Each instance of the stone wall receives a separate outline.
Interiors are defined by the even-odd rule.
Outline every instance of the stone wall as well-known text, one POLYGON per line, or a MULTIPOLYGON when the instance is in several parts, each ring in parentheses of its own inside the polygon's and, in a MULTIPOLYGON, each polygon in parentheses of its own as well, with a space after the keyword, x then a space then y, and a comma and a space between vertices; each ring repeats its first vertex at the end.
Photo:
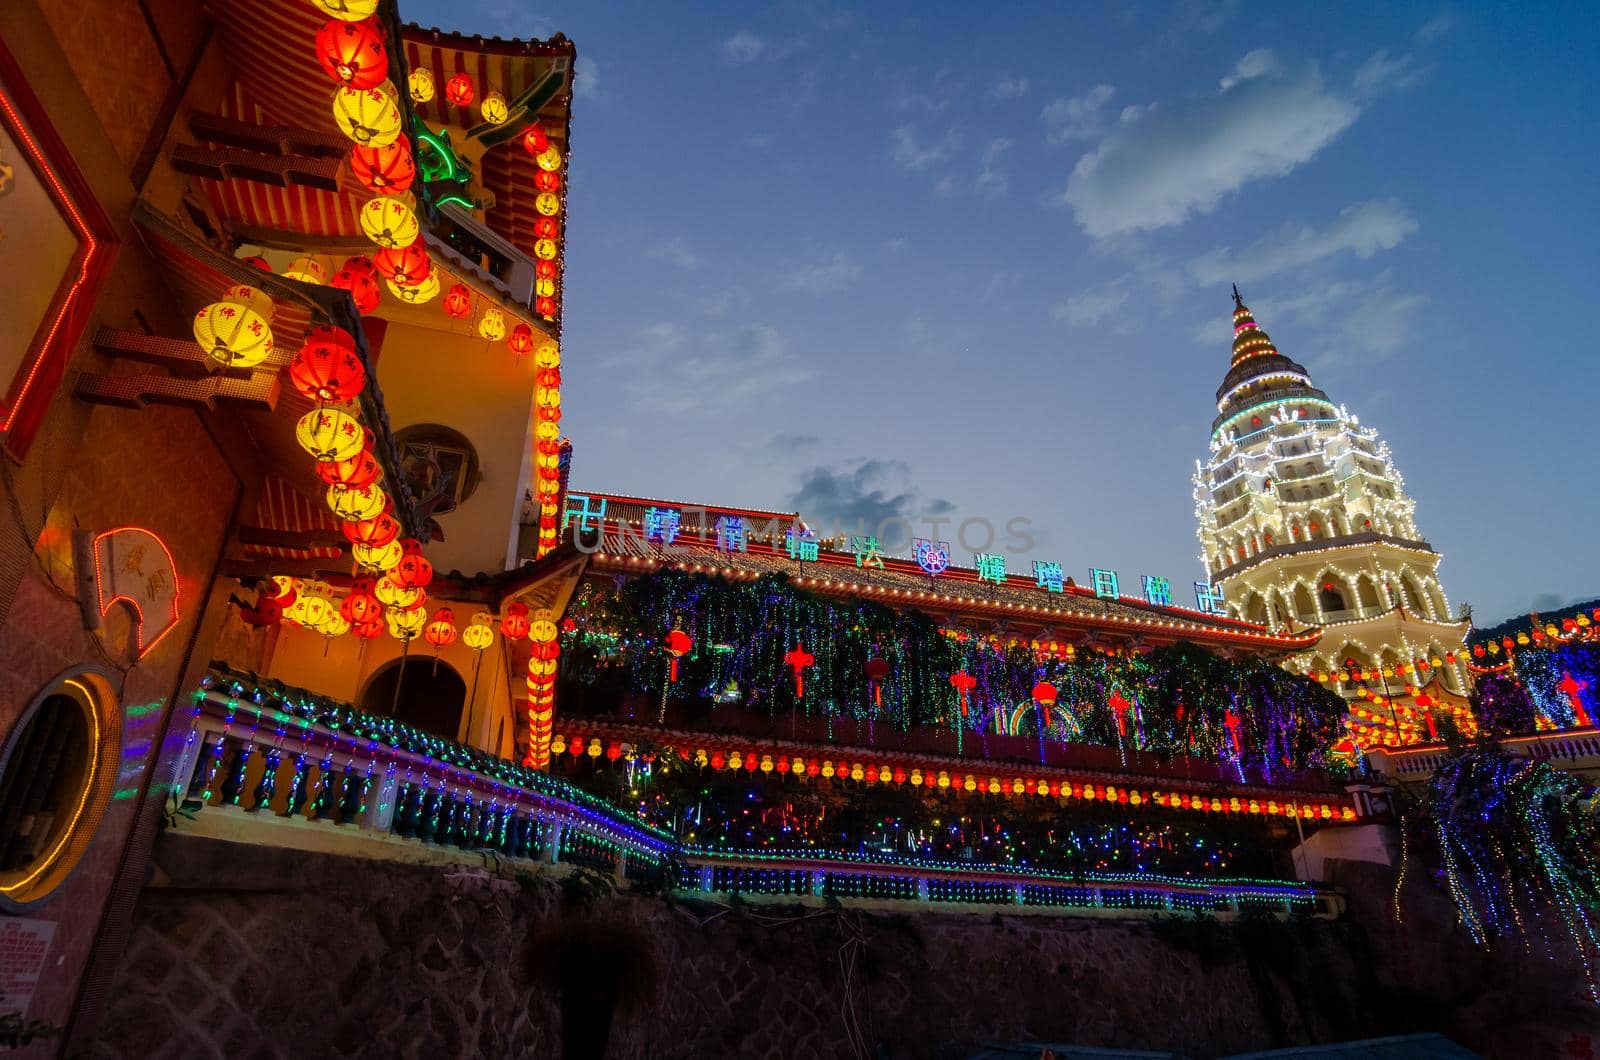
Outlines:
POLYGON ((131 941, 93 1057, 516 1056, 560 1057, 562 1024, 593 1031, 615 1006, 609 1058, 797 1057, 962 1058, 988 1040, 1038 1040, 1179 1051, 1196 1058, 1305 1042, 1449 1027, 1434 1022, 1467 995, 1420 1007, 1411 992, 1377 991, 1361 969, 1383 964, 1382 945, 1350 923, 1212 923, 927 913, 912 916, 846 909, 714 904, 612 893, 578 875, 561 880, 472 867, 446 868, 363 861, 167 833, 157 849, 157 876, 141 897, 131 941))

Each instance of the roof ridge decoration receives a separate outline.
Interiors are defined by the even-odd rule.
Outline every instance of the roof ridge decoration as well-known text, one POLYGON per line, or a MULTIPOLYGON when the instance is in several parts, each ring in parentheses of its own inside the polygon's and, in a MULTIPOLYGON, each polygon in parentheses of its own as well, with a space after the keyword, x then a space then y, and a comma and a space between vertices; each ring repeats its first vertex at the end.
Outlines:
POLYGON ((1232 347, 1232 365, 1236 366, 1249 358, 1261 356, 1277 356, 1279 352, 1265 331, 1261 328, 1242 299, 1236 285, 1232 288, 1235 307, 1233 314, 1234 337, 1232 347))

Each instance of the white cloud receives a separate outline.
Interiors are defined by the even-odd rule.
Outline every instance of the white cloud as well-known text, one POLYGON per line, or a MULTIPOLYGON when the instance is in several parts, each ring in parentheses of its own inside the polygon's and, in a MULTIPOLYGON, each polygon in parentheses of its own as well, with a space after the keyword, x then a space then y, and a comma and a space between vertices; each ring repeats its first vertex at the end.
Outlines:
POLYGON ((859 279, 862 273, 862 267, 841 251, 827 261, 792 269, 780 280, 780 286, 785 289, 796 290, 818 295, 833 293, 845 289, 859 279))
POLYGON ((990 96, 997 100, 1006 100, 1020 97, 1027 94, 1030 89, 1030 81, 1024 77, 1005 77, 990 88, 990 96))
POLYGON ((1448 11, 1444 11, 1421 26, 1415 34, 1415 39, 1421 43, 1430 43, 1447 33, 1454 26, 1454 16, 1448 11))
POLYGON ((660 260, 679 268, 689 270, 698 269, 702 263, 701 259, 688 245, 682 237, 674 237, 656 244, 647 251, 647 255, 653 259, 660 260))
POLYGON ((957 138, 953 130, 946 133, 934 143, 924 145, 920 142, 915 126, 907 125, 893 130, 890 135, 890 154, 896 165, 909 170, 920 170, 946 160, 957 147, 957 138))
POLYGON ((1055 99, 1045 105, 1041 113, 1047 129, 1047 141, 1053 144, 1092 139, 1099 134, 1103 126, 1102 109, 1114 93, 1113 86, 1100 83, 1081 96, 1055 99))
POLYGON ((1004 138, 997 138, 990 141, 984 151, 982 158, 982 168, 975 182, 974 189, 979 196, 986 198, 995 198, 1005 195, 1009 188, 1009 181, 1007 173, 998 168, 999 159, 1012 144, 1011 140, 1004 138))
POLYGON ((1352 78, 1352 86, 1357 93, 1368 96, 1391 90, 1405 90, 1420 84, 1434 70, 1432 65, 1421 65, 1409 54, 1391 58, 1388 49, 1380 49, 1358 68, 1352 78))
MULTIPOLYGON (((1362 373, 1412 344, 1418 316, 1427 304, 1426 296, 1397 289, 1386 271, 1371 281, 1348 280, 1319 285, 1285 299, 1246 297, 1255 316, 1284 354, 1309 366, 1313 371, 1328 370, 1362 373)), ((1219 308, 1218 313, 1193 331, 1194 339, 1209 348, 1225 351, 1231 336, 1226 313, 1219 308)))
POLYGON ((575 62, 573 81, 573 95, 579 99, 597 100, 602 98, 602 83, 599 64, 587 56, 578 56, 575 62))
POLYGON ((1087 326, 1097 324, 1124 306, 1128 301, 1130 296, 1127 284, 1119 280, 1097 285, 1077 292, 1052 308, 1052 316, 1073 326, 1087 326))
POLYGON ((766 49, 766 43, 762 38, 747 30, 740 30, 722 42, 720 52, 726 60, 736 63, 749 63, 759 58, 766 49))
POLYGON ((806 382, 814 373, 789 356, 782 335, 770 325, 753 323, 721 331, 696 330, 693 348, 683 353, 687 332, 678 324, 666 324, 644 329, 642 349, 629 357, 633 369, 627 386, 637 409, 677 414, 739 406, 767 393, 806 382))
POLYGON ((1282 176, 1314 157, 1346 129, 1360 113, 1356 104, 1328 91, 1314 62, 1289 68, 1267 50, 1247 54, 1214 94, 1125 112, 1122 123, 1108 133, 1096 149, 1078 160, 1060 197, 1091 236, 1099 237, 1182 224, 1193 214, 1213 211, 1224 196, 1250 182, 1282 176))
POLYGON ((1366 260, 1380 251, 1392 249, 1420 226, 1397 199, 1361 202, 1345 208, 1332 223, 1321 230, 1303 225, 1287 225, 1267 234, 1240 251, 1222 247, 1193 260, 1188 267, 1189 272, 1201 285, 1223 282, 1251 282, 1347 252, 1366 260))

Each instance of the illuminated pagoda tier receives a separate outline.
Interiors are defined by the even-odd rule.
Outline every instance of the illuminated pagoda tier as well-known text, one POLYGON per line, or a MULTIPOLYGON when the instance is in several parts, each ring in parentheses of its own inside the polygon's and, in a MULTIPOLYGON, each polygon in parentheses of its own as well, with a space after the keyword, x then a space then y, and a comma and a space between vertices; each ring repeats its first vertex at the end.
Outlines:
POLYGON ((1195 465, 1194 490, 1202 562, 1234 616, 1282 632, 1321 630, 1314 648, 1291 655, 1285 665, 1336 688, 1349 700, 1351 736, 1363 746, 1409 744, 1436 738, 1439 719, 1447 715, 1468 731, 1475 726, 1464 700, 1469 687, 1462 647, 1470 621, 1454 614, 1436 573, 1441 558, 1417 530, 1414 507, 1390 452, 1377 433, 1315 386, 1306 368, 1281 353, 1234 290, 1232 362, 1217 394, 1208 457, 1195 465))

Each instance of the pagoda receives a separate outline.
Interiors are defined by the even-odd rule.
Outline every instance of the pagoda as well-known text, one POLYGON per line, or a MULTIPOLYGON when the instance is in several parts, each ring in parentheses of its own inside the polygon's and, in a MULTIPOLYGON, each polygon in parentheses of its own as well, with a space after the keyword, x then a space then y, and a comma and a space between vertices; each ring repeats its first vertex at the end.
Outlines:
POLYGON ((1315 386, 1305 367, 1281 353, 1234 289, 1232 362, 1219 388, 1207 459, 1195 462, 1194 489, 1202 563, 1234 616, 1278 630, 1322 629, 1313 649, 1290 656, 1284 664, 1337 688, 1351 704, 1350 729, 1356 743, 1394 745, 1438 738, 1439 720, 1448 714, 1466 729, 1474 725, 1464 703, 1469 687, 1462 647, 1470 620, 1454 613, 1436 573, 1441 557, 1419 533, 1414 504, 1379 433, 1315 386))

